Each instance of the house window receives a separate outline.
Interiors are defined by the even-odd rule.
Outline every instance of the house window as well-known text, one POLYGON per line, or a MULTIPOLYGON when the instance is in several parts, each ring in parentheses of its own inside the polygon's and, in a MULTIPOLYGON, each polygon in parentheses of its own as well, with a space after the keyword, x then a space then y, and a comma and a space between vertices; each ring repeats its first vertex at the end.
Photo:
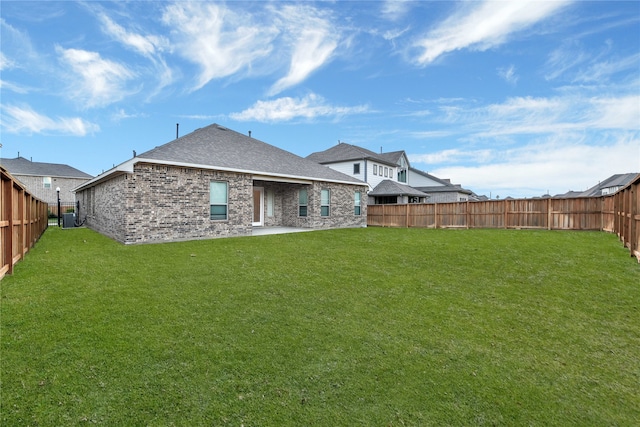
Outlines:
POLYGON ((355 192, 354 195, 354 215, 359 216, 361 215, 361 193, 359 192, 355 192))
POLYGON ((324 189, 322 190, 321 191, 321 216, 329 216, 330 212, 330 190, 328 189, 324 189))
POLYGON ((373 174, 376 175, 378 174, 378 165, 374 164, 373 167, 373 174))
POLYGON ((43 177, 43 188, 47 189, 51 189, 51 185, 52 181, 51 177, 43 177))
POLYGON ((210 181, 210 220, 228 220, 228 183, 219 181, 210 181))
POLYGON ((274 195, 273 190, 268 190, 267 193, 267 216, 269 217, 273 217, 274 215, 274 195))
POLYGON ((386 167, 384 167, 384 177, 388 177, 388 168, 386 167))
POLYGON ((307 215, 308 201, 308 197, 307 190, 305 189, 300 189, 299 192, 299 216, 302 217, 306 217, 307 215))
POLYGON ((353 166, 353 174, 355 175, 360 174, 360 163, 354 163, 353 166))
POLYGON ((407 181, 407 173, 406 169, 405 169, 398 171, 398 181, 401 182, 406 183, 407 181))

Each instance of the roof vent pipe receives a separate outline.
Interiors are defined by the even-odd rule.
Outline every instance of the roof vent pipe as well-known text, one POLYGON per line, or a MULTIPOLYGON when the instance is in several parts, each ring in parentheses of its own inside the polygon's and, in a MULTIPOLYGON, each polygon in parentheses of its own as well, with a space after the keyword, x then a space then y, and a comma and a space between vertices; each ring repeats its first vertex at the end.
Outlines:
POLYGON ((176 139, 180 138, 179 137, 179 123, 176 123, 176 139))
POLYGON ((250 130, 249 129, 248 134, 249 138, 251 138, 252 131, 250 130))

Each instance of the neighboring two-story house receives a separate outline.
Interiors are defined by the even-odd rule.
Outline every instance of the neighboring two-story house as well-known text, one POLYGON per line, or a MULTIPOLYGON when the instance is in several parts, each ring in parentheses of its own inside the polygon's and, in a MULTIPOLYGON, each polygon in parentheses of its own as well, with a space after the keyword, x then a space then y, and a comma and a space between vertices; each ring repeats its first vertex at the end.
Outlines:
POLYGON ((350 144, 340 142, 340 143, 324 151, 311 154, 306 158, 366 182, 369 186, 368 199, 368 204, 417 203, 425 202, 428 195, 407 185, 409 162, 404 151, 378 154, 372 151, 350 144))
POLYGON ((11 159, 0 158, 0 164, 5 167, 8 171, 26 187, 29 192, 39 199, 51 205, 55 205, 57 202, 58 194, 57 189, 59 189, 60 202, 65 205, 73 204, 76 200, 72 190, 93 177, 90 175, 65 164, 34 162, 23 157, 18 157, 11 159))
POLYGON ((451 183, 449 179, 440 179, 426 172, 410 167, 409 170, 409 181, 411 186, 429 195, 428 203, 433 203, 457 202, 479 200, 479 198, 470 190, 462 188, 460 185, 451 183))
POLYGON ((461 187, 411 167, 405 151, 397 151, 385 153, 377 153, 357 146, 341 142, 336 145, 324 151, 312 153, 306 158, 325 165, 366 182, 369 186, 368 200, 369 204, 420 203, 452 202, 472 200, 474 196, 472 192, 461 187))

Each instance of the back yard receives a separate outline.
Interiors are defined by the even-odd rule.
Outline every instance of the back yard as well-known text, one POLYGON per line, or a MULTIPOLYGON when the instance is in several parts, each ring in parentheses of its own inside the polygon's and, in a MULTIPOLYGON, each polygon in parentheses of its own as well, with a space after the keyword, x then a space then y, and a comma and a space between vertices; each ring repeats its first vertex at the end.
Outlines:
POLYGON ((639 425, 640 419, 640 267, 614 235, 598 232, 566 232, 495 230, 354 229, 125 247, 87 229, 49 229, 15 271, 1 281, 1 425, 150 425, 317 426, 476 425, 639 425))

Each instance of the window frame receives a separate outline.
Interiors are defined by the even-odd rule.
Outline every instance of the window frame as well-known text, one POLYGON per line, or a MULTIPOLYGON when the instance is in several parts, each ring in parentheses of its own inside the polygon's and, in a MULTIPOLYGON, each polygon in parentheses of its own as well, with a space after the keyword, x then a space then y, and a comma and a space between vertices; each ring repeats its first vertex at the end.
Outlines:
POLYGON ((228 207, 229 203, 229 185, 228 181, 210 180, 210 205, 209 216, 210 220, 215 221, 228 221, 229 217, 229 211, 228 207), (218 203, 214 203, 214 198, 213 189, 214 184, 225 184, 225 202, 220 204, 220 200, 215 200, 218 203), (213 214, 214 206, 219 207, 224 206, 224 218, 220 217, 223 215, 220 213, 213 214))
POLYGON ((361 192, 357 190, 354 194, 354 215, 357 216, 361 216, 361 192))
POLYGON ((301 188, 298 192, 298 217, 307 217, 308 215, 308 190, 305 188, 301 188), (305 199, 303 204, 302 195, 304 192, 304 199, 305 199))
POLYGON ((323 217, 329 217, 331 212, 331 193, 330 189, 321 189, 320 202, 320 216, 323 217), (326 197, 325 199, 325 195, 326 193, 326 197))
POLYGON ((275 199, 274 192, 272 189, 268 189, 267 192, 267 217, 273 217, 274 215, 275 203, 275 199))
POLYGON ((52 187, 52 177, 43 177, 43 188, 46 189, 51 189, 52 187))
POLYGON ((355 175, 359 175, 360 173, 360 163, 354 163, 353 166, 353 174, 355 175))

